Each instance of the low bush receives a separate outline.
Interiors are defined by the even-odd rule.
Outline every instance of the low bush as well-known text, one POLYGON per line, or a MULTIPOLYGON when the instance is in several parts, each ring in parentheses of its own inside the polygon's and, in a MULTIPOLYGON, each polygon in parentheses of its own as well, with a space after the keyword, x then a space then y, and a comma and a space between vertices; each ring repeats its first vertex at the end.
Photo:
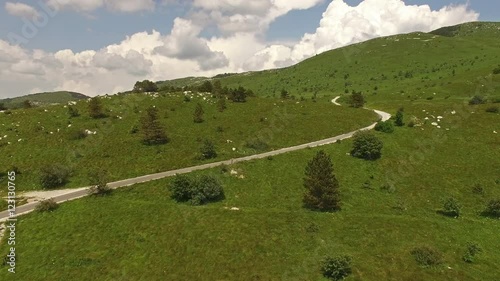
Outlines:
POLYGON ((35 211, 40 212, 50 212, 55 210, 58 208, 58 204, 51 198, 39 202, 35 208, 35 211))
POLYGON ((41 170, 40 182, 43 188, 54 188, 63 186, 67 183, 69 179, 70 173, 69 169, 61 165, 57 164, 51 164, 43 167, 41 170))
POLYGON ((337 281, 343 279, 352 273, 351 263, 352 259, 350 256, 344 255, 333 257, 326 257, 323 261, 321 265, 321 269, 323 276, 331 280, 337 281))
POLYGON ((459 203, 455 198, 451 197, 446 199, 443 205, 443 214, 453 217, 459 217, 461 209, 461 205, 459 203))
POLYGON ((474 262, 475 258, 478 254, 482 252, 482 248, 476 243, 472 242, 468 242, 467 245, 466 250, 462 258, 465 262, 470 263, 474 262))
POLYGON ((484 215, 496 218, 500 218, 500 199, 493 199, 488 202, 486 207, 483 213, 484 213, 484 215))
POLYGON ((193 178, 183 175, 177 175, 172 182, 169 187, 171 193, 171 197, 178 202, 188 202, 194 205, 203 205, 212 202, 223 200, 225 197, 222 185, 215 177, 205 175, 198 178, 193 178))
POLYGON ((411 250, 410 253, 414 258, 415 260, 420 266, 427 267, 435 266, 443 263, 443 256, 441 252, 428 246, 420 246, 422 247, 417 247, 411 250))
POLYGON ((97 172, 93 172, 89 174, 89 177, 91 186, 89 190, 89 195, 101 196, 110 194, 113 190, 107 185, 108 179, 108 177, 105 171, 99 171, 97 172))
POLYGON ((484 97, 476 95, 477 96, 475 96, 469 101, 469 105, 477 105, 486 103, 486 99, 484 97))
POLYGON ((370 132, 366 131, 360 131, 354 134, 353 147, 351 153, 354 157, 361 158, 367 160, 375 160, 381 157, 381 151, 383 147, 382 141, 378 139, 375 135, 370 132))
POLYGON ((386 120, 388 121, 380 121, 376 124, 375 129, 376 131, 380 131, 386 133, 390 133, 394 132, 394 126, 392 121, 390 120, 386 120))

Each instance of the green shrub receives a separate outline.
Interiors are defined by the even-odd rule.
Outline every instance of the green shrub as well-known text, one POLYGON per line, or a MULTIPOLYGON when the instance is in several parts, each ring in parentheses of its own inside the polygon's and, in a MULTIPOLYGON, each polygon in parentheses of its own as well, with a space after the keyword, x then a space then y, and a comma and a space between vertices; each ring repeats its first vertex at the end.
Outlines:
POLYGON ((70 170, 65 167, 61 165, 57 164, 50 164, 52 165, 47 165, 41 168, 40 182, 43 188, 54 188, 64 186, 68 181, 70 174, 70 170))
POLYGON ((214 177, 205 175, 198 178, 192 178, 182 175, 176 175, 176 176, 169 187, 171 193, 171 197, 178 202, 189 202, 193 205, 200 205, 221 200, 225 198, 223 188, 220 182, 214 177))
POLYGON ((466 250, 462 258, 465 262, 470 263, 474 262, 475 256, 482 252, 482 248, 476 243, 472 242, 469 242, 468 241, 466 250))
POLYGON ((461 205, 459 203, 455 198, 451 197, 446 199, 443 205, 443 213, 448 216, 457 217, 459 217, 461 209, 461 205))
POLYGON ((477 105, 486 103, 486 99, 485 98, 481 96, 476 95, 469 101, 469 105, 477 105))
POLYGON ((209 140, 205 140, 201 148, 200 149, 201 156, 200 159, 204 160, 216 158, 217 157, 217 153, 214 144, 209 140))
POLYGON ((414 258, 415 260, 420 266, 427 267, 435 266, 443 263, 443 256, 441 252, 428 246, 420 246, 422 247, 417 247, 411 250, 410 253, 414 258))
POLYGON ((376 131, 380 131, 386 133, 390 133, 394 132, 394 126, 391 120, 386 120, 388 121, 380 121, 376 124, 375 129, 376 131))
POLYGON ((50 212, 55 210, 58 208, 58 204, 51 198, 39 202, 36 206, 35 209, 35 211, 40 212, 50 212))
POLYGON ((74 107, 72 106, 68 106, 68 113, 71 119, 72 118, 79 117, 80 115, 79 111, 74 107))
POLYGON ((492 73, 496 75, 496 74, 500 74, 500 66, 498 67, 494 69, 493 69, 492 73))
POLYGON ((370 132, 366 131, 360 131, 354 134, 353 148, 350 154, 355 157, 364 159, 369 160, 375 160, 381 157, 381 151, 383 147, 382 141, 378 139, 375 135, 370 132))
POLYGON ((103 171, 99 171, 97 172, 93 172, 89 174, 89 177, 91 186, 88 192, 90 196, 91 195, 99 196, 111 194, 112 190, 107 184, 108 180, 108 175, 103 171))
POLYGON ((323 261, 321 265, 321 269, 323 276, 331 280, 337 281, 343 279, 352 273, 351 263, 352 259, 350 256, 344 255, 333 257, 326 257, 323 261))
POLYGON ((499 113, 500 111, 498 106, 490 106, 492 107, 488 107, 485 111, 489 113, 499 113))
POLYGON ((493 217, 498 218, 500 218, 500 199, 494 199, 489 201, 484 212, 484 215, 493 217))

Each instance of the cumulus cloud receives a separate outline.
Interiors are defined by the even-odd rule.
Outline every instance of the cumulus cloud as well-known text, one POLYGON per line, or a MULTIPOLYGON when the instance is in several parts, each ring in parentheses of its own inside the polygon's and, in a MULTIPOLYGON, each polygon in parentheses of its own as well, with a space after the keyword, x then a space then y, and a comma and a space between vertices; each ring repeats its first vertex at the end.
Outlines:
POLYGON ((63 9, 73 10, 79 12, 90 12, 102 7, 104 7, 111 11, 122 12, 127 12, 129 13, 141 11, 150 11, 154 10, 155 6, 155 0, 84 0, 86 1, 78 0, 48 0, 47 4, 51 7, 58 10, 65 10, 63 9))
POLYGON ((155 53, 182 60, 194 60, 198 62, 202 70, 209 70, 223 67, 228 64, 228 60, 222 52, 215 52, 210 49, 207 40, 199 37, 202 28, 196 25, 191 21, 186 19, 176 18, 170 35, 165 38, 162 46, 155 48, 155 53))
POLYGON ((193 6, 200 9, 196 18, 206 24, 214 24, 223 34, 228 35, 238 32, 255 32, 262 33, 266 31, 270 24, 277 18, 286 14, 292 10, 299 10, 308 9, 324 1, 325 0, 256 0, 252 1, 242 0, 222 0, 218 1, 208 0, 194 0, 193 6))
POLYGON ((6 2, 5 6, 5 10, 11 15, 31 20, 36 19, 40 16, 37 10, 31 6, 23 3, 18 3, 6 2))

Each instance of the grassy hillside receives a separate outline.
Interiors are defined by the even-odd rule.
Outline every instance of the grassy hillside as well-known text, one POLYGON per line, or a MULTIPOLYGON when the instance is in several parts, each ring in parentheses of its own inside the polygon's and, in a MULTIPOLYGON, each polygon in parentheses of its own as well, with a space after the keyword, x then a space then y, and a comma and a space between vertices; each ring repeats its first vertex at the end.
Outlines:
MULTIPOLYGON (((252 90, 257 94, 262 96, 279 97, 281 90, 285 89, 298 98, 327 93, 342 94, 353 91, 362 91, 368 99, 369 104, 375 104, 391 102, 396 103, 429 99, 440 100, 448 99, 460 101, 478 94, 500 99, 500 75, 492 75, 492 70, 500 66, 500 56, 498 52, 500 45, 500 23, 477 22, 445 28, 429 33, 419 32, 373 39, 369 41, 325 52, 293 66, 281 69, 244 73, 221 78, 222 85, 233 87, 241 85, 252 90)), ((181 80, 189 86, 191 80, 181 80)))
MULTIPOLYGON (((168 179, 121 189, 109 197, 88 198, 64 204, 53 213, 28 215, 22 218, 17 230, 19 264, 18 280, 91 280, 254 280, 322 280, 319 263, 325 255, 348 254, 353 257, 353 273, 345 280, 472 280, 496 280, 500 261, 500 245, 498 241, 499 221, 480 215, 489 199, 500 197, 500 177, 494 167, 500 167, 499 137, 491 132, 497 126, 499 116, 484 112, 485 106, 475 107, 453 108, 446 104, 420 104, 406 108, 406 112, 421 117, 443 114, 442 130, 428 123, 418 128, 399 127, 393 134, 376 133, 385 143, 382 159, 374 162, 357 159, 347 155, 353 142, 349 141, 323 147, 332 157, 337 177, 340 181, 343 209, 335 213, 315 213, 302 208, 302 179, 305 166, 318 149, 311 149, 228 167, 238 172, 235 176, 217 169, 197 173, 216 175, 224 184, 226 197, 224 201, 200 207, 176 203, 169 198, 168 179), (419 267, 410 254, 412 248, 427 245, 443 253, 443 265, 428 268, 419 267), (454 196, 463 205, 460 218, 451 218, 439 214, 445 198, 454 196), (465 263, 462 258, 468 242, 476 242, 484 249, 473 264, 465 263), (483 185, 484 194, 474 193, 472 187, 477 184, 483 185), (235 206, 240 211, 230 211, 235 206)), ((1 270, 0 275, 7 277, 6 270, 1 270)), ((4 243, 2 253, 7 251, 4 243)))
POLYGON ((183 94, 161 95, 132 94, 100 98, 110 117, 103 119, 92 119, 87 114, 88 101, 79 101, 75 107, 81 112, 81 117, 69 118, 67 106, 60 105, 43 108, 24 109, 12 111, 12 114, 0 114, 0 153, 5 156, 0 159, 0 165, 3 173, 15 165, 22 173, 19 181, 19 190, 33 190, 40 189, 39 179, 41 168, 47 165, 57 163, 67 166, 72 170, 72 177, 66 187, 79 187, 88 185, 88 172, 102 168, 109 172, 111 181, 205 163, 197 158, 204 140, 211 140, 216 147, 218 157, 212 161, 234 158, 274 149, 305 143, 334 136, 369 125, 377 120, 376 114, 367 110, 334 106, 330 101, 333 97, 324 97, 315 102, 308 100, 301 101, 255 98, 249 98, 246 103, 237 103, 227 102, 227 111, 218 112, 215 104, 217 100, 209 96, 194 95, 190 102, 185 101, 183 94), (140 131, 134 134, 132 128, 140 129, 140 119, 145 109, 153 105, 159 109, 160 122, 165 128, 171 143, 158 146, 149 146, 142 144, 140 131), (197 102, 203 106, 205 123, 197 124, 193 123, 193 114, 197 102), (90 135, 82 139, 74 139, 77 130, 87 130, 96 131, 96 135, 90 135), (266 145, 259 147, 246 144, 255 142, 258 138, 266 145))
POLYGON ((77 101, 83 99, 88 99, 89 97, 79 93, 63 91, 57 92, 49 92, 27 95, 19 97, 0 100, 0 103, 2 103, 8 108, 17 108, 22 107, 22 103, 27 100, 31 102, 35 105, 46 105, 62 103, 66 103, 70 101, 77 101))
MULTIPOLYGON (((171 178, 120 189, 109 196, 87 198, 63 204, 55 212, 30 214, 20 218, 17 230, 19 280, 218 280, 322 280, 320 262, 325 255, 347 254, 353 257, 352 273, 346 280, 442 281, 467 280, 497 280, 499 275, 500 247, 498 240, 499 220, 482 215, 488 201, 500 197, 500 113, 500 74, 492 74, 499 62, 499 23, 472 23, 427 34, 416 33, 380 38, 324 53, 288 68, 221 77, 222 85, 250 87, 258 96, 243 104, 229 103, 227 111, 219 113, 210 97, 197 95, 188 103, 181 94, 140 95, 136 94, 102 98, 111 118, 96 121, 86 116, 70 119, 62 105, 44 109, 18 110, 9 115, 0 115, 1 136, 5 130, 28 140, 0 146, 2 166, 18 165, 22 173, 18 178, 20 189, 36 189, 37 169, 48 160, 69 164, 75 171, 69 186, 86 185, 86 172, 100 167, 109 170, 114 179, 202 163, 195 159, 202 140, 208 138, 214 141, 220 154, 216 161, 259 152, 244 145, 258 136, 265 135, 270 149, 322 138, 364 126, 377 118, 367 110, 332 106, 330 99, 343 94, 342 103, 348 101, 346 92, 363 91, 370 107, 394 113, 403 106, 405 125, 391 134, 375 133, 384 143, 381 160, 366 161, 350 157, 351 140, 322 147, 331 157, 340 186, 342 210, 334 213, 319 213, 304 209, 302 205, 304 168, 319 149, 309 149, 227 167, 230 173, 221 168, 194 173, 214 175, 223 183, 226 198, 219 202, 197 207, 172 201, 168 188, 171 178), (130 131, 145 107, 155 104, 172 142, 162 147, 144 147, 130 131), (419 266, 409 252, 419 246, 428 246, 443 254, 443 264, 429 267, 419 266), (443 202, 452 196, 463 206, 458 219, 442 215, 443 202), (78 142, 66 139, 70 122, 73 128, 95 129, 98 133, 78 142), (483 250, 472 264, 462 260, 468 242, 478 243, 483 250), (205 110, 205 123, 194 125, 191 114, 199 101, 205 110), (295 100, 278 100, 282 88, 291 92, 295 100), (468 105, 473 95, 486 97, 484 104, 468 105), (309 98, 316 94, 317 102, 309 98)), ((84 114, 87 104, 82 100, 76 107, 84 114)), ((0 254, 7 254, 5 239, 0 248, 0 254)), ((0 270, 0 277, 8 276, 6 270, 0 270)))

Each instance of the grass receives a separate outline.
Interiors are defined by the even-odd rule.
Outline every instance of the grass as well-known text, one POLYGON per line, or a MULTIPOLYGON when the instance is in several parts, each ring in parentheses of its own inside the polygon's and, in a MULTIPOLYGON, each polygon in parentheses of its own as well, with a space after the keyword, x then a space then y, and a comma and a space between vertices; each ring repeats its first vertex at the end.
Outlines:
MULTIPOLYGON (((169 198, 168 185, 171 178, 120 189, 109 197, 83 199, 63 204, 53 213, 27 215, 21 219, 17 231, 19 263, 18 280, 44 280, 49 277, 56 280, 85 280, 98 278, 102 280, 247 280, 321 280, 320 263, 326 255, 347 254, 353 257, 353 272, 348 280, 495 280, 500 260, 500 246, 497 242, 498 221, 480 215, 488 199, 500 196, 496 171, 487 167, 499 167, 498 138, 490 131, 498 117, 480 110, 474 113, 457 111, 455 115, 445 115, 451 105, 429 105, 405 106, 406 115, 422 115, 424 109, 434 114, 443 114, 442 130, 428 124, 416 128, 398 127, 393 134, 375 133, 385 142, 382 157, 379 161, 365 161, 348 156, 352 141, 321 147, 332 156, 336 174, 341 186, 343 209, 335 213, 315 213, 302 208, 302 179, 305 166, 318 149, 308 149, 266 159, 231 166, 243 179, 221 172, 220 168, 195 173, 217 175, 225 186, 226 200, 200 207, 176 203, 169 198), (427 245, 443 253, 443 264, 428 268, 420 267, 411 254, 412 249, 427 245), (463 206, 460 218, 454 219, 435 213, 442 208, 441 199, 453 195, 463 206), (470 240, 481 242, 485 250, 472 265, 462 261, 462 253, 470 240), (471 187, 478 182, 485 188, 485 195, 474 194, 471 187), (386 182, 395 185, 392 194, 380 189, 386 182), (372 190, 361 187, 365 181, 371 182, 372 190), (238 207, 241 211, 230 211, 230 207, 238 207)), ((7 251, 3 243, 2 254, 7 251)), ((4 269, 0 274, 8 276, 4 269)))
POLYGON ((11 115, 0 114, 0 136, 9 136, 0 141, 0 152, 7 157, 0 158, 0 166, 4 167, 17 166, 22 173, 18 183, 19 191, 39 189, 40 168, 51 163, 57 163, 68 167, 74 172, 67 187, 81 187, 89 184, 87 175, 94 170, 103 169, 109 172, 110 181, 205 163, 197 159, 204 140, 209 139, 215 144, 218 156, 213 162, 263 152, 245 146, 246 142, 251 142, 258 138, 268 144, 267 150, 296 145, 334 136, 369 125, 377 120, 376 114, 367 110, 334 106, 326 96, 317 102, 254 98, 250 98, 247 103, 228 103, 228 109, 221 113, 216 110, 215 99, 196 97, 190 102, 184 102, 181 94, 175 94, 155 97, 147 95, 133 94, 125 96, 117 96, 101 99, 110 117, 105 119, 91 119, 86 112, 87 101, 80 101, 76 106, 82 116, 71 119, 63 105, 14 111, 11 115), (140 117, 144 109, 154 104, 159 110, 159 116, 171 141, 167 145, 155 146, 146 146, 141 143, 140 133, 134 134, 129 133, 134 126, 140 127, 140 117), (203 105, 205 121, 201 124, 195 124, 192 119, 195 106, 199 101, 203 105), (86 130, 97 131, 97 135, 90 135, 82 139, 75 139, 74 134, 75 130, 86 130))

